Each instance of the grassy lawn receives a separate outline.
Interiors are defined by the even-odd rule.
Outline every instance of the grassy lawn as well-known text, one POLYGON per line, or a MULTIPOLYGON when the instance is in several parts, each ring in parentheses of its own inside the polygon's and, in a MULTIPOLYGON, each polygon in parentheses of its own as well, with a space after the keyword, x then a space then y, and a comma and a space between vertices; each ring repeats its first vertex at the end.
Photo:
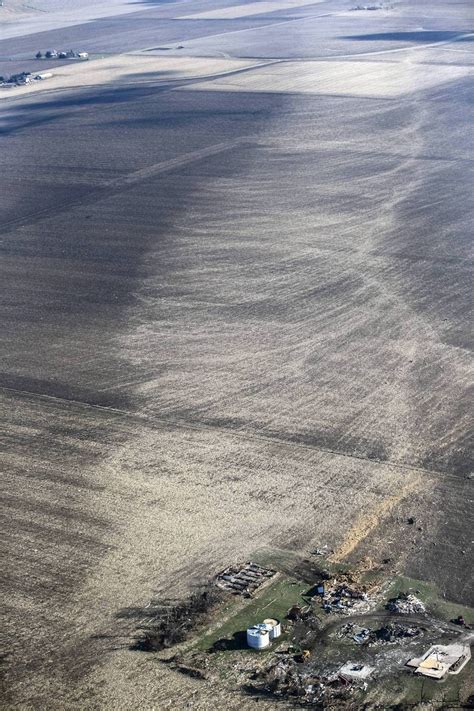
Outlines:
MULTIPOLYGON (((236 648, 245 648, 246 644, 240 644, 240 639, 245 640, 244 634, 236 638, 237 633, 245 633, 247 628, 256 623, 261 622, 266 618, 276 618, 281 620, 284 629, 284 619, 289 609, 296 604, 308 604, 302 596, 312 587, 308 584, 290 577, 277 577, 277 579, 264 588, 256 598, 250 600, 242 607, 238 606, 238 600, 235 601, 236 612, 211 633, 207 634, 198 641, 196 648, 204 651, 209 649, 218 639, 236 639, 236 648)), ((247 649, 251 654, 254 650, 247 649)))

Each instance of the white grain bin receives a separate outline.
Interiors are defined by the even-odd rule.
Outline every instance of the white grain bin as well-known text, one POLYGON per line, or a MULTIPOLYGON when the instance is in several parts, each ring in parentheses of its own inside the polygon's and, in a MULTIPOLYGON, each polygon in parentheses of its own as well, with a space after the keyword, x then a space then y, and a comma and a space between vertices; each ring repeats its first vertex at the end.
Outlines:
POLYGON ((268 626, 269 628, 270 639, 272 640, 277 638, 281 636, 281 625, 280 621, 276 619, 269 618, 264 620, 264 624, 268 626))
POLYGON ((267 630, 270 633, 272 629, 272 625, 267 623, 265 620, 263 623, 259 623, 253 626, 263 630, 267 630))
POLYGON ((247 629, 247 643, 249 647, 259 650, 264 649, 270 645, 270 634, 268 629, 262 629, 262 626, 255 626, 247 629))

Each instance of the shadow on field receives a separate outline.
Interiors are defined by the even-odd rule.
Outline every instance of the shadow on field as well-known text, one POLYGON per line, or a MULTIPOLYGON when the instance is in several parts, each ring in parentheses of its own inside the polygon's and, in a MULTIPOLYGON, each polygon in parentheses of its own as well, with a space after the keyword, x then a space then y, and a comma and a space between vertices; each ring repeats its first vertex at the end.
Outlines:
MULTIPOLYGON (((157 86, 150 87, 134 86, 121 87, 118 83, 107 88, 102 85, 91 91, 63 90, 68 95, 55 98, 49 97, 43 100, 35 100, 30 103, 27 96, 23 97, 26 101, 20 106, 14 105, 10 111, 6 107, 0 127, 0 135, 9 135, 20 132, 25 129, 49 124, 73 116, 83 109, 136 102, 152 97, 168 88, 168 86, 161 87, 157 86)), ((137 81, 138 73, 130 81, 137 81)), ((33 94, 32 99, 38 99, 33 94)))
POLYGON ((231 651, 236 651, 243 650, 248 648, 247 640, 245 631, 238 631, 233 634, 231 638, 222 638, 215 641, 211 649, 212 652, 231 651))
POLYGON ((395 41, 425 43, 432 43, 453 40, 458 37, 459 41, 468 42, 472 41, 473 37, 463 37, 464 32, 452 31, 431 31, 430 30, 415 32, 390 32, 369 34, 357 35, 347 35, 340 38, 353 41, 395 41))

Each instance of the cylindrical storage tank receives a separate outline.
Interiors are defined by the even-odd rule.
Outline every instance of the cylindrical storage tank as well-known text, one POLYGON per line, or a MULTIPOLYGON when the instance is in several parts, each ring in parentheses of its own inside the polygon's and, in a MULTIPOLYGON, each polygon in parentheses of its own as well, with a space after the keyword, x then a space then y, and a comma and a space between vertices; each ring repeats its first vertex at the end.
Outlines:
POLYGON ((259 623, 253 626, 255 626, 255 627, 263 630, 267 630, 270 633, 273 627, 273 625, 268 623, 268 621, 264 621, 263 623, 259 623))
POLYGON ((264 620, 264 624, 270 627, 269 631, 271 640, 278 638, 281 634, 281 624, 279 620, 269 618, 264 620))
POLYGON ((259 627, 255 626, 247 629, 247 643, 249 647, 259 650, 266 648, 270 645, 270 632, 266 629, 262 629, 259 627))

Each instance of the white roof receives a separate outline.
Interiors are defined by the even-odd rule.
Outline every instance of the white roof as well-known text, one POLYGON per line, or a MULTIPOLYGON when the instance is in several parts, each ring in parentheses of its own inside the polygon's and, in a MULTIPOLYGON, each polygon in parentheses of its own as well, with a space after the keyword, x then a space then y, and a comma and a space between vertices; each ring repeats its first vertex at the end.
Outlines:
POLYGON ((371 675, 375 668, 367 665, 363 665, 359 663, 353 662, 346 662, 338 671, 339 675, 349 679, 367 679, 371 675))

